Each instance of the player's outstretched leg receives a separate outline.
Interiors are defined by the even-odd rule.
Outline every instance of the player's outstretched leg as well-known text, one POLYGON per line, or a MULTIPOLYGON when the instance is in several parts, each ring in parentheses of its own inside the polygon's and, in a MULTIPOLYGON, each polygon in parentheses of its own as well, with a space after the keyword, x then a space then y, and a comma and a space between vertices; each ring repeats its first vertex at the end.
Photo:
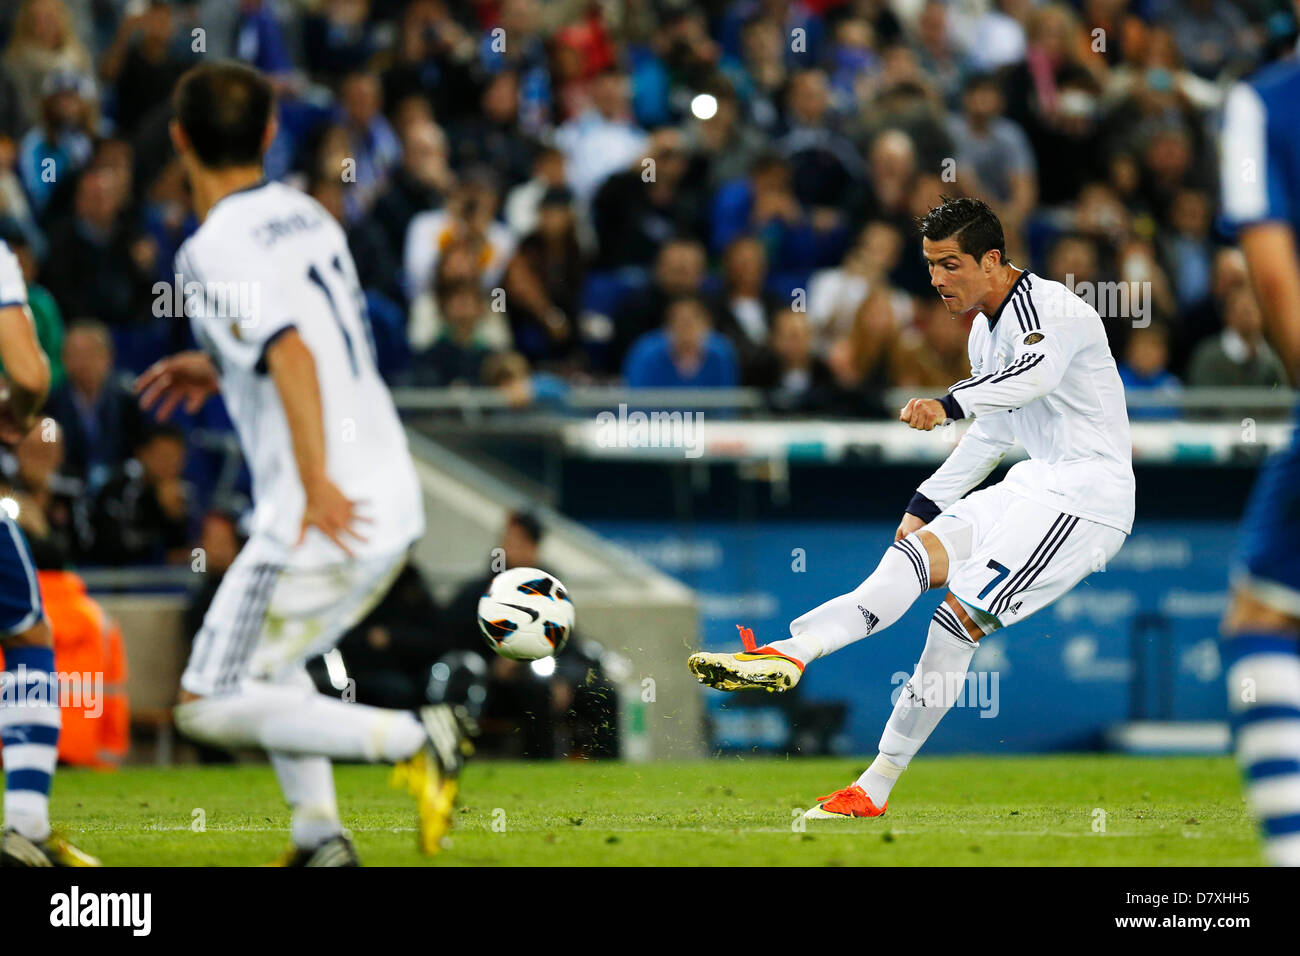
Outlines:
POLYGON ((887 549, 875 571, 853 591, 830 600, 795 620, 790 625, 791 637, 758 647, 747 627, 740 630, 745 649, 741 653, 727 654, 700 652, 688 657, 688 668, 699 681, 720 690, 762 689, 770 691, 786 691, 796 685, 808 663, 894 624, 921 594, 931 587, 932 548, 936 549, 945 567, 934 578, 942 584, 948 558, 936 536, 924 531, 905 536, 887 549))
POLYGON ((5 779, 3 835, 0 839, 0 865, 23 867, 98 867, 100 862, 51 831, 49 819, 49 795, 56 766, 61 721, 58 688, 50 627, 40 617, 39 603, 32 611, 39 623, 3 641, 4 667, 0 697, 0 739, 3 743, 5 779))
POLYGON ((395 783, 410 792, 417 802, 418 846, 424 854, 436 853, 451 825, 460 769, 471 747, 467 728, 451 705, 429 705, 416 712, 385 709, 341 701, 302 687, 247 680, 235 692, 186 700, 176 708, 177 727, 198 741, 229 747, 256 747, 280 755, 395 764, 395 783))
POLYGON ((892 786, 961 693, 977 644, 969 632, 981 633, 950 593, 932 617, 925 646, 912 676, 903 687, 882 735, 877 756, 869 768, 851 785, 819 799, 818 805, 804 813, 806 819, 839 819, 884 815, 892 786))

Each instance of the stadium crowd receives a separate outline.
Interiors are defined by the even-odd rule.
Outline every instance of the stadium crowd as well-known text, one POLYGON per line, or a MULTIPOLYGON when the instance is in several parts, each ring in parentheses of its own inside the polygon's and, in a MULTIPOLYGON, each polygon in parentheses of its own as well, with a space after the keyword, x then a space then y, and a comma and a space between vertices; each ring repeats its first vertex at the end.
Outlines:
POLYGON ((0 14, 0 234, 18 254, 31 287, 30 306, 55 372, 47 428, 7 456, 7 485, 37 546, 84 565, 187 561, 198 535, 228 533, 229 521, 208 511, 218 452, 185 442, 188 432, 227 428, 219 403, 170 427, 142 417, 128 388, 133 373, 193 341, 174 309, 172 254, 197 225, 168 138, 169 94, 179 74, 203 58, 238 57, 271 75, 280 100, 266 175, 298 184, 344 224, 361 275, 380 371, 393 385, 497 387, 516 407, 548 403, 574 383, 622 381, 629 386, 762 387, 779 414, 880 415, 885 387, 940 389, 967 374, 966 330, 930 291, 912 221, 946 194, 980 195, 1003 219, 1011 261, 1062 281, 1134 284, 1127 315, 1104 315, 1129 389, 1282 384, 1287 374, 1264 340, 1241 256, 1216 231, 1216 116, 1229 82, 1293 48, 1297 31, 1288 0, 604 0, 14 0, 0 14))

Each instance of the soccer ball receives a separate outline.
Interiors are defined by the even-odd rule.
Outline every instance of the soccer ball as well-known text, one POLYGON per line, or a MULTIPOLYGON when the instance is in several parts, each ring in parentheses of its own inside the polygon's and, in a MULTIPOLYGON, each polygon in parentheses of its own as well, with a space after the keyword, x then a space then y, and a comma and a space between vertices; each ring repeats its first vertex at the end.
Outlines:
POLYGON ((478 624, 488 643, 497 653, 508 659, 530 661, 552 656, 563 648, 573 628, 575 611, 566 589, 556 577, 536 568, 514 568, 496 575, 478 604, 478 624))

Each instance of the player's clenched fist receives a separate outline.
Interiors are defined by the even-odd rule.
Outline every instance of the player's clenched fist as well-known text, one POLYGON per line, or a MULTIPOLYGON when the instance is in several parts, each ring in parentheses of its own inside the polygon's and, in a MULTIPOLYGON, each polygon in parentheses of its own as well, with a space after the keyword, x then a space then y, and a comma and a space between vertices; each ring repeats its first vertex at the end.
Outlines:
POLYGON ((947 420, 947 413, 941 403, 934 399, 911 399, 900 412, 899 419, 915 429, 928 431, 941 424, 947 420))

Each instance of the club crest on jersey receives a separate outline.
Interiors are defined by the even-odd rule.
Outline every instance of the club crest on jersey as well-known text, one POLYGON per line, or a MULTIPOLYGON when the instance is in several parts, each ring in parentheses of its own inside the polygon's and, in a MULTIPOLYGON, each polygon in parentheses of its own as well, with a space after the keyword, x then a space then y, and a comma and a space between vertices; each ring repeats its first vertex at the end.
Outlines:
POLYGON ((1044 335, 1039 332, 1033 332, 1026 336, 1024 340, 1024 344, 1031 345, 1038 343, 1044 339, 1044 335))
POLYGON ((230 324, 230 330, 233 337, 237 340, 242 341, 242 333, 239 321, 232 321, 230 324))

